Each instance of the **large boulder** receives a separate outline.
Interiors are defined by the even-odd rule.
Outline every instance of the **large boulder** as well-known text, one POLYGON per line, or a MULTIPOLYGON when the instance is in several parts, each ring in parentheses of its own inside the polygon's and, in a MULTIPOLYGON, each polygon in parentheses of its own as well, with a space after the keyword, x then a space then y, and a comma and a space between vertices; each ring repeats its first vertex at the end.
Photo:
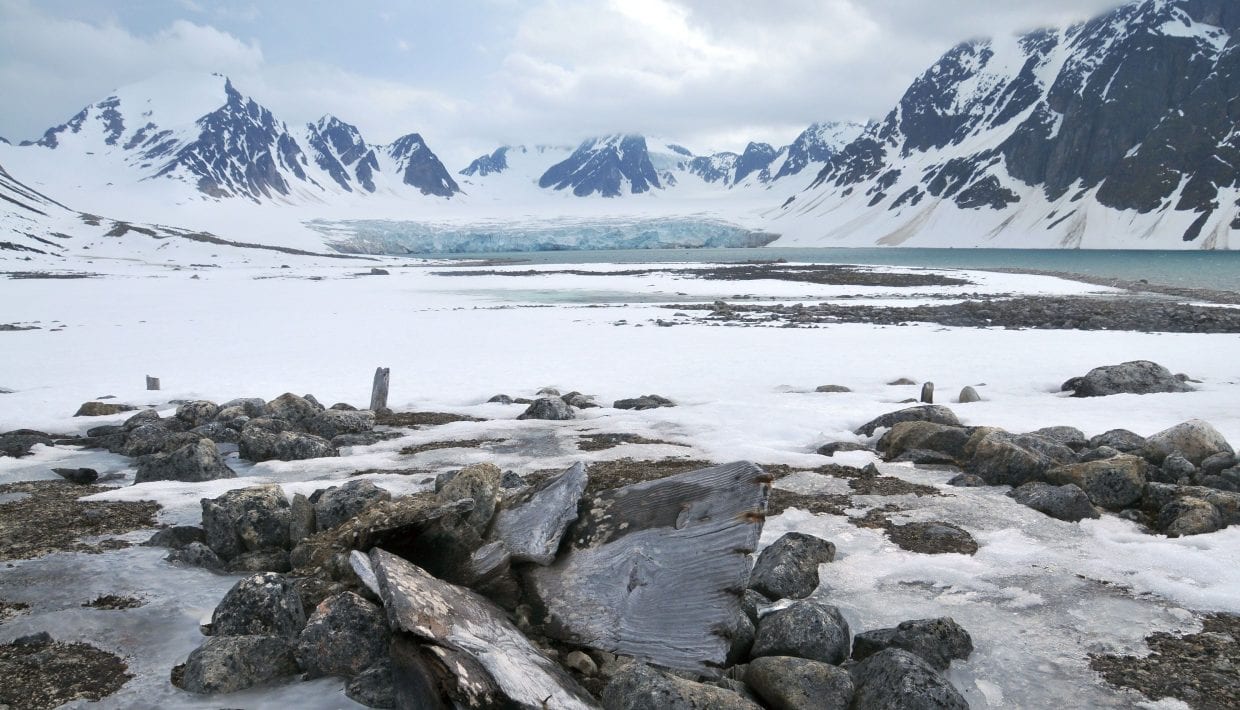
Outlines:
POLYGON ((1206 501, 1218 509, 1224 525, 1240 525, 1240 493, 1218 490, 1207 487, 1174 485, 1152 482, 1146 486, 1142 507, 1156 513, 1169 504, 1179 498, 1190 497, 1206 501))
POLYGON ((851 638, 848 623, 836 607, 813 600, 800 600, 782 609, 766 614, 759 620, 751 655, 755 658, 766 656, 792 656, 838 665, 849 657, 851 638))
POLYGON ((368 410, 347 411, 343 410, 330 409, 318 413, 305 422, 306 431, 327 440, 346 434, 359 434, 371 431, 374 427, 375 419, 374 413, 368 410))
POLYGON ((1057 485, 1074 484, 1086 493, 1093 504, 1105 509, 1119 511, 1134 504, 1142 498, 1150 466, 1144 459, 1129 455, 1121 455, 1111 458, 1056 467, 1046 472, 1046 481, 1057 485))
POLYGON ((374 485, 371 481, 362 479, 347 482, 340 486, 335 486, 315 493, 309 500, 313 505, 315 524, 318 530, 328 530, 336 527, 357 515, 375 503, 391 500, 392 496, 389 492, 374 485))
POLYGON ((274 460, 292 461, 337 456, 337 452, 330 442, 318 436, 287 430, 287 425, 276 419, 259 419, 248 422, 242 430, 239 447, 239 452, 242 457, 255 462, 274 460))
POLYGON ((298 637, 295 650, 298 663, 310 678, 328 675, 347 677, 355 676, 386 657, 390 632, 385 615, 380 607, 350 591, 327 598, 319 603, 298 637))
POLYGON ((0 435, 0 456, 7 456, 17 458, 29 455, 35 445, 54 446, 54 439, 46 433, 27 429, 8 431, 0 435))
POLYGON ((558 397, 543 397, 533 401, 522 414, 516 417, 521 420, 533 419, 544 420, 570 420, 575 417, 572 407, 558 397))
POLYGON ((602 703, 604 710, 724 710, 761 710, 759 706, 733 691, 680 678, 659 672, 641 663, 632 663, 617 673, 603 690, 602 703))
POLYGON ((174 417, 184 423, 186 427, 191 429, 213 422, 221 407, 212 402, 203 400, 184 403, 178 407, 174 417))
POLYGON ((73 416, 76 417, 89 417, 113 415, 127 411, 133 411, 138 408, 131 405, 99 402, 95 401, 90 401, 82 404, 73 416))
POLYGON ((1184 496, 1176 499, 1161 508, 1157 521, 1158 529, 1169 537, 1177 537, 1211 533, 1223 528, 1224 524, 1221 514, 1216 506, 1203 499, 1189 496, 1184 496))
POLYGON ((968 428, 942 424, 930 421, 916 420, 895 423, 879 440, 876 447, 879 452, 883 453, 886 460, 893 460, 910 451, 925 450, 941 453, 956 461, 963 458, 965 448, 973 432, 968 428))
POLYGON ((1166 457, 1173 453, 1177 452, 1198 467, 1206 458, 1219 453, 1232 454, 1234 451, 1223 435, 1207 422, 1199 419, 1193 419, 1161 431, 1147 438, 1141 452, 1144 457, 1156 464, 1161 464, 1166 457))
POLYGON ((481 533, 486 531, 495 513, 498 501, 502 476, 501 470, 493 464, 482 463, 469 466, 461 470, 444 485, 438 493, 445 502, 452 502, 468 498, 474 501, 474 509, 466 519, 481 533))
POLYGON ((861 661, 887 648, 897 648, 914 654, 940 671, 946 671, 953 659, 967 660, 973 650, 972 638, 966 630, 949 617, 904 621, 896 627, 865 632, 856 636, 852 654, 854 660, 861 661))
POLYGON ((174 670, 174 683, 186 691, 199 694, 231 693, 295 674, 299 671, 292 647, 286 638, 267 635, 246 635, 242 636, 219 636, 207 639, 199 648, 192 652, 183 667, 174 670))
POLYGON ((1192 388, 1164 367, 1153 362, 1141 360, 1126 362, 1119 365, 1105 366, 1095 368, 1083 376, 1069 380, 1061 387, 1061 391, 1072 391, 1074 397, 1086 397, 1105 396, 1117 394, 1140 394, 1182 392, 1190 392, 1192 388))
POLYGON ((852 708, 868 710, 969 710, 969 705, 956 689, 927 662, 914 654, 895 648, 889 648, 872 655, 856 665, 851 671, 856 688, 852 708))
POLYGON ((198 482, 229 478, 233 478, 237 475, 223 461, 214 442, 210 439, 200 439, 168 453, 153 454, 142 458, 138 463, 134 481, 139 484, 153 481, 169 481, 198 482))
POLYGON ((899 547, 906 550, 923 554, 959 554, 974 555, 978 550, 978 544, 969 532, 957 525, 942 521, 917 521, 904 524, 892 524, 887 529, 888 537, 899 547))
POLYGON ((613 407, 617 409, 632 410, 644 410, 665 407, 675 407, 675 403, 671 400, 656 394, 650 394, 642 396, 617 400, 613 403, 613 407))
POLYGON ((882 415, 868 422, 854 431, 857 435, 872 436, 877 429, 884 428, 890 428, 899 422, 926 421, 938 424, 957 427, 961 426, 961 422, 950 408, 940 405, 922 405, 903 409, 882 415))
POLYGON ((211 623, 211 634, 215 636, 238 636, 261 635, 277 636, 288 639, 296 639, 306 624, 306 617, 301 600, 294 585, 280 574, 268 572, 258 574, 239 580, 229 591, 214 610, 211 623))
POLYGON ((229 491, 214 499, 202 499, 202 524, 207 545, 223 559, 232 559, 245 553, 284 548, 289 546, 290 506, 280 487, 274 483, 229 491))
POLYGON ((1015 489, 1009 493, 1017 502, 1054 518, 1069 522, 1077 522, 1086 518, 1098 518, 1099 514, 1092 504, 1089 497, 1078 485, 1068 484, 1057 486, 1042 482, 1030 482, 1015 489))
POLYGON ((510 552, 513 560, 548 565, 553 562, 565 530, 578 518, 578 505, 589 481, 585 464, 577 463, 566 471, 506 500, 496 514, 490 535, 492 539, 502 542, 510 552))
POLYGON ((232 418, 242 415, 252 418, 267 417, 270 413, 266 401, 260 398, 237 398, 221 404, 219 413, 217 413, 217 420, 232 418), (225 410, 238 410, 235 412, 230 412, 226 415, 225 410))
POLYGON ((1089 448, 1094 449, 1101 447, 1108 447, 1123 453, 1130 453, 1139 451, 1144 447, 1146 442, 1145 438, 1129 430, 1123 429, 1113 429, 1092 437, 1089 441, 1089 448))
POLYGON ((1061 444, 1075 451, 1079 451, 1089 446, 1089 440, 1081 430, 1070 426, 1052 426, 1039 429, 1028 434, 1038 436, 1061 444))
POLYGON ((282 419, 297 427, 303 427, 320 412, 325 411, 322 406, 306 398, 290 393, 286 393, 267 403, 266 408, 270 416, 282 419))
POLYGON ((818 565, 834 561, 836 549, 834 543, 803 533, 792 532, 784 535, 762 551, 750 575, 750 587, 770 599, 792 598, 799 599, 809 596, 819 585, 818 565))
POLYGON ((1004 485, 1019 486, 1031 481, 1042 480, 1046 472, 1057 466, 1073 463, 1077 460, 1075 453, 1069 448, 1057 442, 1035 435, 1016 435, 1000 430, 980 429, 973 434, 965 449, 969 459, 966 463, 967 470, 980 476, 991 485, 1004 485))
POLYGON ((775 710, 845 709, 849 707, 854 691, 854 685, 849 672, 836 666, 812 660, 790 657, 769 656, 755 659, 746 666, 743 680, 767 705, 775 710))

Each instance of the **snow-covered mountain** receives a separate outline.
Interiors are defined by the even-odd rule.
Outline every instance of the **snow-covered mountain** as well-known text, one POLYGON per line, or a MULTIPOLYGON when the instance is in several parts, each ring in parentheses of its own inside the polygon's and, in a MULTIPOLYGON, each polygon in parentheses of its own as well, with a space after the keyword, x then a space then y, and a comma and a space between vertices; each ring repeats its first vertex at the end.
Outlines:
POLYGON ((1018 37, 964 43, 950 50, 914 82, 883 121, 871 126, 820 171, 814 187, 791 200, 774 218, 770 229, 796 234, 795 243, 1100 247, 1174 247, 1227 248, 1230 230, 1240 229, 1240 137, 1236 129, 1240 76, 1240 4, 1230 0, 1146 0, 1122 6, 1093 20, 1064 29, 1034 32, 1018 37))

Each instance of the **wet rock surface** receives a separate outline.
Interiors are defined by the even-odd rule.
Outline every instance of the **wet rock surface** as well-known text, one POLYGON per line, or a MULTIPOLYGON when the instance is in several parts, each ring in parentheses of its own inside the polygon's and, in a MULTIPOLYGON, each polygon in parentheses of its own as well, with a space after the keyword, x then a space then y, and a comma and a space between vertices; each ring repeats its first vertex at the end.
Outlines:
POLYGON ((889 648, 874 654, 862 661, 851 670, 856 689, 852 707, 888 710, 968 710, 969 705, 956 689, 929 664, 914 654, 898 649, 889 648))
POLYGON ((784 535, 762 551, 750 575, 750 587, 770 599, 794 598, 799 599, 810 595, 819 585, 819 565, 834 561, 836 549, 834 543, 806 534, 793 532, 784 535))
POLYGON ((221 694, 234 692, 294 675, 299 671, 289 639, 276 636, 245 635, 241 636, 218 636, 209 639, 189 656, 186 663, 173 669, 172 683, 189 692, 199 694, 221 694))

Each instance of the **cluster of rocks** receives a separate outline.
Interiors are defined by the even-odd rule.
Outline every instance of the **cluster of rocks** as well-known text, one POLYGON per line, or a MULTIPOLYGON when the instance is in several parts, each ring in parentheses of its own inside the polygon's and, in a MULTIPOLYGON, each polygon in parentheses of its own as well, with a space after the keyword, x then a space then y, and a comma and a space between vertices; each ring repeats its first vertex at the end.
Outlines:
POLYGON ((1174 536, 1209 533, 1240 521, 1240 463, 1228 441, 1206 421, 1191 420, 1146 437, 1120 428, 1089 437, 1075 427, 1057 426, 1026 433, 1012 433, 996 427, 963 426, 949 407, 928 404, 885 414, 855 430, 858 435, 871 436, 885 428, 875 447, 887 461, 959 466, 964 472, 949 483, 965 486, 1012 486, 1011 495, 1019 502, 1066 522, 1098 517, 1100 510, 1115 512, 1155 531, 1174 536))
MULTIPOLYGON (((542 388, 534 399, 524 398, 514 398, 504 394, 499 394, 489 399, 487 403, 514 404, 525 404, 528 408, 517 418, 523 420, 532 419, 557 421, 574 419, 577 410, 602 407, 590 396, 574 391, 562 395, 555 388, 542 388)), ((655 394, 650 394, 637 397, 617 400, 612 405, 615 409, 642 410, 676 406, 672 400, 655 394)))
POLYGON ((924 707, 963 708, 968 706, 941 674, 953 658, 965 659, 973 648, 966 632, 949 619, 914 621, 853 636, 839 609, 809 596, 819 587, 818 566, 835 558, 832 542, 790 532, 752 560, 765 518, 772 477, 743 461, 589 493, 590 475, 582 463, 532 486, 505 478, 496 466, 481 464, 439 477, 435 491, 395 497, 361 480, 287 500, 276 486, 258 486, 203 500, 203 526, 162 530, 151 542, 177 547, 170 557, 189 562, 189 549, 215 564, 256 573, 239 581, 216 607, 203 644, 172 672, 175 685, 195 693, 225 693, 298 675, 344 677, 349 698, 371 707, 754 708, 813 708, 831 696, 843 707, 877 707, 914 698, 924 707))

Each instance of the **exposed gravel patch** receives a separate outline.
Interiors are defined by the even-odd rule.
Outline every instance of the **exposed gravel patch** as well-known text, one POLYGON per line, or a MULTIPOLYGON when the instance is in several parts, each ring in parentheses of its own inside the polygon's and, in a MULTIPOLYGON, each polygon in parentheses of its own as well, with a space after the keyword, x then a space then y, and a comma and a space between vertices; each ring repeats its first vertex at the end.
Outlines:
POLYGON ((100 596, 93 600, 82 605, 84 607, 105 610, 122 610, 136 608, 143 606, 146 602, 144 600, 132 597, 109 594, 100 596))
POLYGON ((972 285, 967 280, 915 269, 897 272, 873 271, 867 268, 849 265, 781 264, 762 264, 722 265, 703 269, 671 268, 647 268, 603 272, 579 269, 508 271, 490 270, 458 270, 434 273, 441 276, 496 276, 529 277, 557 275, 586 276, 645 276, 653 274, 668 274, 680 277, 731 281, 773 280, 830 285, 897 287, 955 286, 972 285))
POLYGON ((27 493, 28 497, 0 504, 0 560, 28 559, 59 551, 99 552, 127 547, 131 544, 120 540, 106 540, 94 545, 81 542, 82 537, 113 535, 156 526, 155 514, 161 507, 153 501, 120 502, 108 501, 82 501, 78 498, 109 490, 103 486, 77 486, 64 481, 33 481, 0 485, 0 494, 27 493))
POLYGON ((666 445, 683 446, 685 445, 656 439, 648 439, 635 434, 615 433, 584 435, 577 441, 577 448, 582 451, 591 452, 606 450, 625 444, 652 445, 666 445))
POLYGON ((413 428, 418 428, 458 422, 478 422, 486 420, 465 415, 435 412, 387 412, 376 414, 375 423, 379 425, 413 428))
POLYGON ((84 643, 62 643, 50 641, 42 643, 12 643, 0 646, 0 704, 25 710, 41 710, 55 708, 76 699, 96 701, 114 693, 133 677, 125 663, 118 656, 84 643))
POLYGON ((403 448, 399 452, 404 455, 414 455, 429 451, 447 449, 480 448, 487 444, 504 442, 504 439, 469 439, 467 440, 457 440, 435 441, 403 448))

